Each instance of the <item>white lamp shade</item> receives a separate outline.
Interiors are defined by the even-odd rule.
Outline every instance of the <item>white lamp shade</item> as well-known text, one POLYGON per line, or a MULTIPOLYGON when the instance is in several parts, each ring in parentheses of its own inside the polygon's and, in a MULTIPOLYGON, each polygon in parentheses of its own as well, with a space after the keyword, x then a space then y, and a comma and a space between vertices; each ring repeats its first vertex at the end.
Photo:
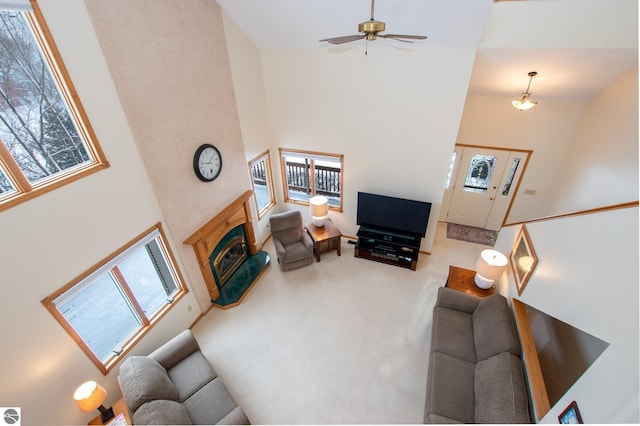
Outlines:
POLYGON ((476 263, 476 273, 475 282, 478 287, 483 288, 488 288, 493 285, 494 281, 502 275, 508 262, 506 256, 496 250, 490 249, 482 251, 476 263))
POLYGON ((106 398, 107 393, 105 389, 94 381, 88 381, 79 386, 74 393, 74 399, 81 412, 87 412, 92 411, 100 407, 106 398))
POLYGON ((328 199, 323 196, 316 196, 309 199, 312 218, 314 225, 319 226, 324 226, 324 221, 328 214, 328 199))

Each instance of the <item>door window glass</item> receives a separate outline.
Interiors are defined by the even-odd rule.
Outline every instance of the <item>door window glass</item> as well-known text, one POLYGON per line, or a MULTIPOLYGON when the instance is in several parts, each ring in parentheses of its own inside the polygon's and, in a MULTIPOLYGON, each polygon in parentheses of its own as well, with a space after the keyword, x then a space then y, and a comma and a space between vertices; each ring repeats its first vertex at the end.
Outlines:
POLYGON ((498 157, 478 154, 474 154, 471 159, 465 180, 463 190, 467 192, 486 193, 488 189, 490 180, 498 157))

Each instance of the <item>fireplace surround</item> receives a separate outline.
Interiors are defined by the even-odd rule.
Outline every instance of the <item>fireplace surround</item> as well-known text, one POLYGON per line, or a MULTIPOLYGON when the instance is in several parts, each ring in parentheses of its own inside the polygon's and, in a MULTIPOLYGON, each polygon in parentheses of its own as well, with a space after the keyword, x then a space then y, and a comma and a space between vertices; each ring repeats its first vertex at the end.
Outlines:
POLYGON ((262 273, 270 264, 270 259, 267 253, 258 249, 258 245, 252 224, 251 208, 249 202, 254 192, 249 190, 204 225, 183 242, 193 246, 196 256, 212 302, 217 307, 228 308, 239 304, 262 273))

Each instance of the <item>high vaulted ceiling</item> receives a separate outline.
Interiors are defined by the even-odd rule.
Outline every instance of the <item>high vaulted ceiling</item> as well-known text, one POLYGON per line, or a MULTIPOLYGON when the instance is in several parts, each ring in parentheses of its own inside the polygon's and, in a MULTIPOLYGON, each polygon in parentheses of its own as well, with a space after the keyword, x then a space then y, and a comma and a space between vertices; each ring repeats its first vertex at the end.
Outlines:
MULTIPOLYGON (((531 86, 532 98, 575 100, 586 100, 627 71, 638 65, 638 0, 512 0, 495 2, 491 0, 376 0, 374 19, 387 23, 385 33, 427 35, 427 40, 408 43, 386 39, 379 39, 371 43, 408 52, 422 52, 431 48, 478 48, 468 93, 473 94, 516 97, 527 88, 529 71, 538 71, 531 86)), ((371 0, 217 0, 224 12, 261 50, 288 49, 323 49, 336 54, 348 49, 365 49, 365 41, 361 40, 337 46, 319 42, 323 38, 358 34, 358 23, 370 20, 371 0)))

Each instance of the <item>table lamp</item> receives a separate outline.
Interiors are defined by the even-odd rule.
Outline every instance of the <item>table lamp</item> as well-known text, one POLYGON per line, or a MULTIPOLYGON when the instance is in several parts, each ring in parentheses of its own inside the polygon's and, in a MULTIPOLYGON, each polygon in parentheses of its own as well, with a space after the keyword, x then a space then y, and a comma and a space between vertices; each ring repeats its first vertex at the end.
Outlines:
POLYGON ((115 416, 112 408, 105 408, 103 403, 106 398, 107 393, 105 389, 94 381, 87 381, 78 387, 74 393, 74 399, 81 412, 88 412, 97 409, 100 411, 102 424, 115 416))
POLYGON ((496 250, 490 249, 482 251, 476 263, 476 274, 474 280, 476 286, 482 289, 487 289, 493 286, 495 281, 501 276, 508 262, 506 256, 496 250))
POLYGON ((318 227, 323 227, 325 221, 328 216, 328 199, 323 196, 314 196, 309 200, 313 224, 318 227))

